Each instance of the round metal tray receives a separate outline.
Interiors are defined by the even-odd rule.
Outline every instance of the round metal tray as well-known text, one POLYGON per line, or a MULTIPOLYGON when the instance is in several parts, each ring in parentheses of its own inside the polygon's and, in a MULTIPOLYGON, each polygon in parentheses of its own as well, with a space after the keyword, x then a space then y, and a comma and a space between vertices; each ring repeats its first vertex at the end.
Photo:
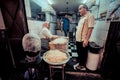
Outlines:
POLYGON ((64 53, 67 55, 67 59, 65 61, 58 63, 53 63, 47 60, 45 57, 48 52, 48 51, 44 53, 43 56, 43 60, 47 63, 53 65, 61 65, 67 63, 71 57, 70 57, 69 53, 64 53))

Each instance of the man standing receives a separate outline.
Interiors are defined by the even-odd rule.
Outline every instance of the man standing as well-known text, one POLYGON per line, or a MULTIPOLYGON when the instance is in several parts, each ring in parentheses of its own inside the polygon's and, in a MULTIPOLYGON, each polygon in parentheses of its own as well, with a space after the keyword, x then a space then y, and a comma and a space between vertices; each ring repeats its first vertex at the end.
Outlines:
POLYGON ((67 36, 68 36, 69 30, 70 20, 69 22, 68 15, 66 13, 65 17, 62 18, 62 28, 64 32, 64 35, 67 36))
POLYGON ((79 12, 81 16, 81 17, 78 23, 76 34, 76 44, 78 56, 77 61, 79 62, 75 65, 74 66, 75 69, 85 70, 86 69, 85 65, 86 66, 87 57, 88 53, 88 47, 89 39, 91 35, 94 25, 94 16, 88 11, 88 7, 84 4, 81 4, 79 7, 79 12), (79 65, 81 66, 78 66, 79 65))

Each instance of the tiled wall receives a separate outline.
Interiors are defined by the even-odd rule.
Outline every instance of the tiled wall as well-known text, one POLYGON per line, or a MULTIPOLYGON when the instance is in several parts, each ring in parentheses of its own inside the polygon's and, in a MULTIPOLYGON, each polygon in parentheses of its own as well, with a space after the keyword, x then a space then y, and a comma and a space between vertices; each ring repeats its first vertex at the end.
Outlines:
MULTIPOLYGON (((96 20, 95 23, 93 32, 91 37, 91 41, 94 41, 101 46, 104 46, 106 39, 109 27, 110 22, 108 22, 104 20, 96 20)), ((100 1, 99 6, 100 7, 96 6, 93 6, 92 8, 92 12, 95 17, 95 19, 100 18, 100 13, 105 12, 103 11, 107 11, 108 8, 111 0, 98 0, 100 1)))
MULTIPOLYGON (((30 20, 28 20, 28 26, 29 32, 30 32, 40 35, 40 32, 42 28, 42 25, 43 21, 30 20)), ((50 27, 51 25, 50 30, 53 35, 55 33, 55 29, 53 28, 55 28, 55 24, 54 23, 50 23, 50 27)))
POLYGON ((96 21, 95 24, 91 37, 91 39, 90 40, 95 42, 101 46, 104 46, 106 40, 109 27, 109 22, 103 21, 96 21))
POLYGON ((39 35, 42 28, 42 23, 44 22, 40 21, 30 20, 28 20, 28 26, 29 32, 31 32, 39 35))
MULTIPOLYGON (((99 13, 99 14, 105 11, 108 10, 109 6, 111 0, 100 0, 99 13)), ((101 15, 99 15, 99 16, 100 16, 101 15)))

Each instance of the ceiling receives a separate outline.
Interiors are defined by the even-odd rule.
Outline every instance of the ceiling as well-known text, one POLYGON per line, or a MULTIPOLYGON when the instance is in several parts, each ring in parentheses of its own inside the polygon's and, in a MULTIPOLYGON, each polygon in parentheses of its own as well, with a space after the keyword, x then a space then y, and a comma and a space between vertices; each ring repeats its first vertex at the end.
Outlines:
POLYGON ((70 13, 71 14, 76 13, 78 11, 78 7, 80 4, 82 0, 48 0, 52 2, 52 4, 51 4, 53 8, 57 13, 58 14, 70 13))
POLYGON ((96 0, 42 0, 44 1, 38 0, 30 0, 31 7, 33 15, 34 13, 36 17, 36 14, 38 14, 38 12, 42 9, 43 13, 45 11, 53 10, 54 8, 54 10, 57 14, 58 15, 63 15, 67 13, 67 14, 71 14, 71 15, 78 12, 78 8, 81 3, 83 2, 84 3, 83 1, 86 1, 86 5, 87 3, 91 3, 91 2, 96 0), (41 9, 40 7, 41 5, 42 7, 41 9), (36 4, 38 5, 35 5, 36 4))

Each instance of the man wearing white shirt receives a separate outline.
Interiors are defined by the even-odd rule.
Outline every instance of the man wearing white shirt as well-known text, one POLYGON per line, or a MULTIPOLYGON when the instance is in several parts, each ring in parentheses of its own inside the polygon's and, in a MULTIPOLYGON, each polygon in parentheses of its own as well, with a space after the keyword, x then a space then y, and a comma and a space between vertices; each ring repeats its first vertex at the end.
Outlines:
POLYGON ((49 31, 50 27, 50 22, 46 21, 43 23, 42 29, 40 35, 41 41, 42 47, 41 45, 42 50, 46 51, 49 50, 49 44, 50 40, 57 38, 59 36, 51 34, 50 29, 49 31))

